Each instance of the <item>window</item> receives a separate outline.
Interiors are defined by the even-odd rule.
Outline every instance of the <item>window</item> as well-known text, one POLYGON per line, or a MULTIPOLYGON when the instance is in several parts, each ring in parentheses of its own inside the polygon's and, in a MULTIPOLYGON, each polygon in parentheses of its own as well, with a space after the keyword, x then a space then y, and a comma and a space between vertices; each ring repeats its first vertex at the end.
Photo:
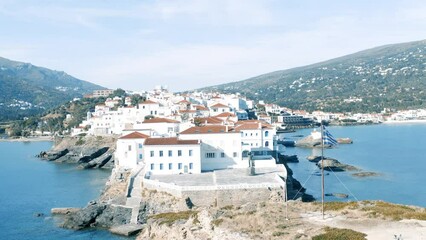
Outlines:
POLYGON ((163 151, 161 149, 159 152, 159 156, 162 157, 163 157, 163 151))
POLYGON ((206 158, 215 158, 215 153, 206 153, 206 158))
POLYGON ((141 154, 139 154, 139 159, 142 159, 143 155, 141 154))
POLYGON ((178 156, 182 156, 182 151, 180 150, 178 150, 178 156))
POLYGON ((132 147, 131 149, 131 145, 128 145, 128 151, 131 151, 132 147))
POLYGON ((182 163, 178 163, 178 169, 182 169, 182 163))
POLYGON ((142 144, 140 142, 139 144, 139 148, 142 148, 142 144))
POLYGON ((168 156, 171 157, 172 157, 172 150, 168 150, 168 156))
POLYGON ((163 170, 163 163, 160 163, 160 170, 163 170))
POLYGON ((265 147, 268 147, 269 146, 269 142, 267 141, 265 141, 265 147))
POLYGON ((221 152, 221 158, 224 158, 225 157, 225 153, 223 152, 221 152))
POLYGON ((238 156, 237 152, 233 152, 233 157, 237 157, 238 156))
POLYGON ((268 137, 269 133, 269 131, 265 131, 265 137, 268 137))
POLYGON ((189 163, 189 169, 193 169, 193 163, 189 163))
POLYGON ((172 170, 172 163, 169 163, 168 166, 169 170, 172 170))
POLYGON ((154 151, 150 151, 150 157, 154 157, 154 151))
POLYGON ((150 167, 151 170, 154 170, 154 164, 151 164, 150 167))
POLYGON ((189 150, 189 156, 192 156, 192 151, 194 150, 189 150))

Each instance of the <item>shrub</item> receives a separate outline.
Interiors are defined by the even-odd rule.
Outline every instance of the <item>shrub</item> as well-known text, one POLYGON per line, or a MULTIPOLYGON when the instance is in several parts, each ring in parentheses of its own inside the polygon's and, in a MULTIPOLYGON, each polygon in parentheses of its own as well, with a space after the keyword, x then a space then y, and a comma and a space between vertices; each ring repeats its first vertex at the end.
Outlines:
POLYGON ((171 226, 175 221, 182 220, 187 220, 192 217, 196 217, 198 213, 197 211, 193 211, 189 210, 189 211, 176 212, 172 212, 162 213, 150 216, 149 218, 159 220, 159 225, 168 224, 166 225, 171 226))
POLYGON ((326 227, 325 229, 325 233, 318 235, 313 237, 312 240, 338 240, 342 239, 349 240, 365 240, 367 235, 363 233, 348 229, 342 229, 326 227))

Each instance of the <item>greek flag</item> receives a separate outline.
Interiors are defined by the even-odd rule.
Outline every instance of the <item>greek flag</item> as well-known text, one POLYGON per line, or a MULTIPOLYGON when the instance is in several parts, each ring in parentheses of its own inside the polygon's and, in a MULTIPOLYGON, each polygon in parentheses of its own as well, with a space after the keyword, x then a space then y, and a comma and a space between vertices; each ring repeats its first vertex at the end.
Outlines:
POLYGON ((324 145, 328 145, 333 146, 338 144, 337 140, 333 137, 329 131, 323 126, 323 143, 324 145))

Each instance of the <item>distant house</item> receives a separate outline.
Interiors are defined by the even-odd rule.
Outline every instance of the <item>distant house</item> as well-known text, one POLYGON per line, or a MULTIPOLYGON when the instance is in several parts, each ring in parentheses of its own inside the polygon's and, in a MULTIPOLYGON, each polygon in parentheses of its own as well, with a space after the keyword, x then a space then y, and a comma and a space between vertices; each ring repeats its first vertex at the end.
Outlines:
POLYGON ((95 98, 100 97, 107 97, 112 94, 113 94, 114 90, 110 89, 103 89, 101 90, 94 90, 92 96, 93 97, 95 98))
POLYGON ((228 112, 232 112, 231 111, 230 107, 221 103, 217 103, 211 106, 210 107, 210 114, 212 115, 216 115, 220 113, 228 112))

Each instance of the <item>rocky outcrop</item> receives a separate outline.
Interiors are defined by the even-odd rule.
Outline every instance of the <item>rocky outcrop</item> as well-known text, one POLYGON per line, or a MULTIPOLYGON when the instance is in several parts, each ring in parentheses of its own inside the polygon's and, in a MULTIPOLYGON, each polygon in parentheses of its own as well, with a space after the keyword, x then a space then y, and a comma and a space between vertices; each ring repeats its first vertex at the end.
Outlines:
POLYGON ((310 135, 306 137, 295 142, 295 146, 298 147, 310 148, 321 147, 321 140, 319 139, 315 139, 310 135))
POLYGON ((82 209, 65 217, 64 221, 61 225, 62 227, 72 229, 82 229, 86 228, 90 226, 96 226, 96 220, 99 215, 103 213, 107 206, 105 204, 94 202, 93 202, 89 204, 89 205, 82 209))
POLYGON ((317 156, 311 155, 312 156, 308 156, 307 159, 308 161, 317 163, 318 162, 320 161, 322 157, 321 156, 317 156))
POLYGON ((70 163, 79 164, 79 168, 85 169, 94 168, 113 168, 114 164, 114 155, 116 138, 112 137, 88 136, 82 137, 71 137, 55 138, 55 145, 51 151, 43 152, 36 156, 46 160, 64 163, 70 163))
POLYGON ((330 158, 326 158, 323 160, 321 160, 316 163, 316 164, 320 169, 323 168, 328 171, 360 171, 360 169, 350 165, 341 163, 338 160, 330 158))
POLYGON ((43 151, 38 154, 37 157, 50 161, 54 161, 64 156, 69 153, 69 150, 66 148, 59 151, 43 151))

